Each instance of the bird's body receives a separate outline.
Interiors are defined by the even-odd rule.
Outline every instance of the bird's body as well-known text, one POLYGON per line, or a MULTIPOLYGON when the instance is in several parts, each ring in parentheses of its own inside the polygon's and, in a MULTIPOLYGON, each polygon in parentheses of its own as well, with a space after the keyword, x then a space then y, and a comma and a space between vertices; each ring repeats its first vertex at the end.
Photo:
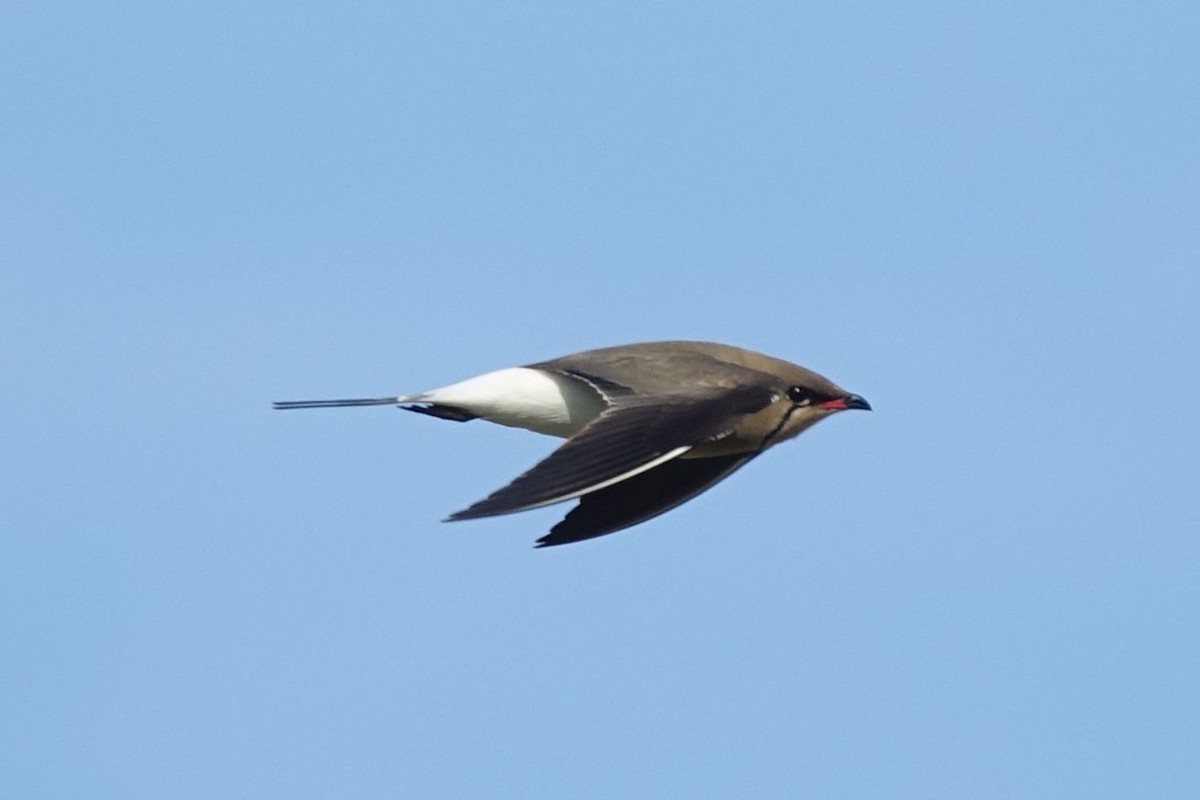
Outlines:
POLYGON ((526 367, 514 367, 491 372, 441 388, 418 394, 396 398, 396 402, 422 404, 461 409, 474 416, 494 423, 564 438, 568 438, 578 432, 607 407, 603 397, 592 388, 578 379, 554 372, 526 367))
POLYGON ((427 392, 383 398, 276 403, 280 409, 393 404, 436 417, 459 421, 478 419, 566 438, 567 442, 509 485, 449 518, 454 520, 506 514, 578 498, 580 503, 538 545, 562 544, 614 532, 663 513, 712 486, 771 445, 793 437, 830 414, 850 408, 870 409, 866 401, 803 367, 752 351, 716 343, 674 341, 645 343, 593 350, 519 367, 498 370, 427 392))

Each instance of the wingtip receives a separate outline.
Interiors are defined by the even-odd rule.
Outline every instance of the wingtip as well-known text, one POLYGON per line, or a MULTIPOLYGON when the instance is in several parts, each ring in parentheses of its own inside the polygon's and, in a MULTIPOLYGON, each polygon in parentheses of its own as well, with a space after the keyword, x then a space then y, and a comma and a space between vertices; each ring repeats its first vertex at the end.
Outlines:
POLYGON ((462 521, 481 518, 492 515, 485 513, 480 513, 477 507, 478 503, 455 512, 445 517, 442 521, 445 523, 462 521))
MULTIPOLYGON (((569 540, 563 541, 556 541, 552 532, 543 536, 534 542, 532 549, 541 549, 569 543, 569 540)), ((442 519, 442 523, 448 523, 480 518, 488 515, 467 514, 471 509, 465 509, 462 511, 456 512, 442 519)))
POLYGON ((455 512, 445 517, 442 522, 457 522, 478 519, 515 513, 514 511, 498 511, 490 507, 486 499, 478 502, 468 507, 455 512))

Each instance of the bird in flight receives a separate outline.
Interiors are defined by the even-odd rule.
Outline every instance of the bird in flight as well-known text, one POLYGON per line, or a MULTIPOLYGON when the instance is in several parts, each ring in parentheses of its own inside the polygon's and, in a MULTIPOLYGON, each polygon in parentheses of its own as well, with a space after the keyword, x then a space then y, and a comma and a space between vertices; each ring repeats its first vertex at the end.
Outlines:
POLYGON ((796 436, 823 418, 847 409, 871 410, 867 401, 804 367, 760 353, 718 343, 687 341, 662 341, 596 349, 518 367, 502 369, 426 392, 378 398, 276 402, 275 409, 394 405, 434 417, 461 422, 477 419, 565 438, 566 442, 510 484, 447 518, 451 521, 503 515, 577 499, 579 503, 535 545, 541 547, 571 543, 622 530, 664 513, 707 490, 771 446, 796 436))

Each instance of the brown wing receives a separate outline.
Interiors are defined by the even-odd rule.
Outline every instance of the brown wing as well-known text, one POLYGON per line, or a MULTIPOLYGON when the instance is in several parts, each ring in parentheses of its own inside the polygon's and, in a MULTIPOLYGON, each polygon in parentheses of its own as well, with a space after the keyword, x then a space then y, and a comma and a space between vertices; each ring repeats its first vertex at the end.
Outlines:
POLYGON ((647 470, 657 469, 696 446, 717 437, 727 429, 732 417, 762 408, 771 402, 772 392, 762 387, 746 386, 701 397, 649 398, 626 399, 609 408, 545 459, 501 489, 469 507, 450 516, 448 520, 459 520, 513 513, 571 499, 617 485, 647 470))

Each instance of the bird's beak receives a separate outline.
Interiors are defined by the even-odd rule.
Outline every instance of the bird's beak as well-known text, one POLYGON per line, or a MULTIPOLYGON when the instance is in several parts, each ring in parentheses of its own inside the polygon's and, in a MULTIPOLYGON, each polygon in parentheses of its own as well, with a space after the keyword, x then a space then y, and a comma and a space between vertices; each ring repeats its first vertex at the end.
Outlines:
POLYGON ((855 394, 848 394, 823 403, 818 407, 833 411, 840 411, 849 409, 872 410, 870 405, 862 396, 855 394))

